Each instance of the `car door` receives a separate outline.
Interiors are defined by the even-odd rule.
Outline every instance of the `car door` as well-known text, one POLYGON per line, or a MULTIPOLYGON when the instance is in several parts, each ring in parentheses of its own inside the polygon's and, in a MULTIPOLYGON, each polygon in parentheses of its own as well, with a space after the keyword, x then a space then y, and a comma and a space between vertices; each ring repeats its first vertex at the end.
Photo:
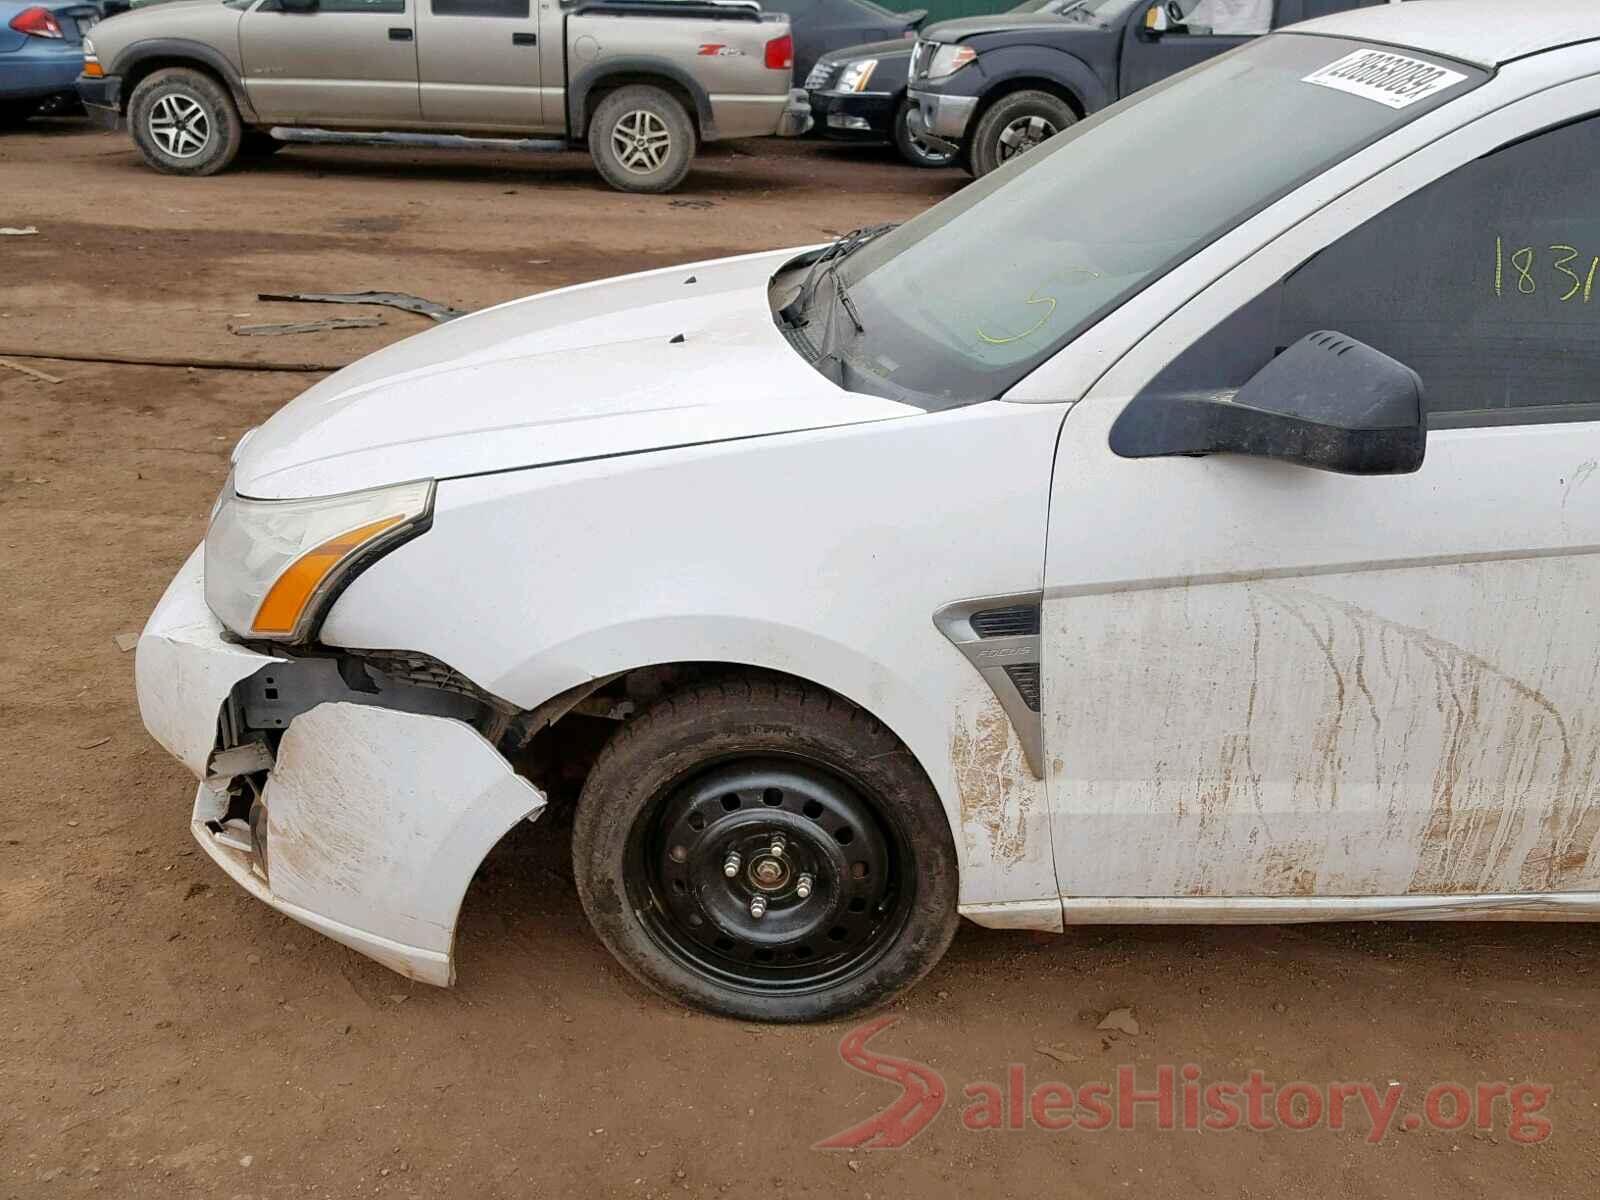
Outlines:
POLYGON ((1126 27, 1118 81, 1118 96, 1128 95, 1270 31, 1273 13, 1273 0, 1170 0, 1165 5, 1155 5, 1170 14, 1166 31, 1151 30, 1144 19, 1149 5, 1134 10, 1126 27))
POLYGON ((418 65, 423 120, 467 129, 532 131, 540 128, 543 120, 538 17, 529 0, 418 0, 418 65))
POLYGON ((317 0, 309 9, 285 9, 280 0, 264 0, 240 19, 240 41, 244 85, 254 107, 264 120, 284 124, 322 123, 366 127, 416 123, 420 115, 413 0, 317 0))
POLYGON ((1591 79, 1553 89, 1482 118, 1385 171, 1271 242, 1168 318, 1095 385, 1064 422, 1052 488, 1043 619, 1044 729, 1058 875, 1068 911, 1102 897, 1150 898, 1141 911, 1168 917, 1295 913, 1318 898, 1399 897, 1398 908, 1429 908, 1464 895, 1518 898, 1600 889, 1600 621, 1600 240, 1600 85, 1591 79), (1371 344, 1421 373, 1430 417, 1425 463, 1414 475, 1354 478, 1243 455, 1119 460, 1106 445, 1109 427, 1134 394, 1230 393, 1300 335, 1331 328, 1371 344))

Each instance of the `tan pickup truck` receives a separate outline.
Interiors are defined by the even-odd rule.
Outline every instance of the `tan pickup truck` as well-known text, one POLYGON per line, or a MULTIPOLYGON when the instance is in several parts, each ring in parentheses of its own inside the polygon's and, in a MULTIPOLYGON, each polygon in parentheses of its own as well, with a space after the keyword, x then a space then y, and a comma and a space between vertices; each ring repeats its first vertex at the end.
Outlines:
POLYGON ((257 0, 183 0, 130 12, 102 22, 84 43, 85 68, 77 89, 91 116, 113 129, 125 123, 147 163, 164 172, 202 176, 294 141, 565 148, 586 143, 602 176, 620 191, 662 192, 682 182, 700 140, 804 133, 811 123, 804 91, 792 88, 792 41, 788 17, 764 12, 751 0, 257 0))

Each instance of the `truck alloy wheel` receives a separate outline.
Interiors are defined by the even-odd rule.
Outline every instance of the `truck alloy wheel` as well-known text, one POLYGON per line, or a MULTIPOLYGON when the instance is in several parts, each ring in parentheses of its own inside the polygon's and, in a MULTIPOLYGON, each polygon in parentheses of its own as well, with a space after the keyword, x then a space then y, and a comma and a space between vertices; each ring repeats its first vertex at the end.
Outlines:
POLYGON ((1059 132, 1076 123, 1077 117, 1069 105, 1055 94, 1030 89, 1004 96, 984 110, 973 128, 970 144, 973 170, 980 177, 1035 148, 1059 132))
POLYGON ((695 126, 680 100, 663 88, 647 84, 633 84, 611 92, 598 103, 588 129, 590 153, 601 174, 612 187, 625 192, 659 193, 673 190, 686 175, 696 148, 695 126))
POLYGON ((148 165, 166 173, 203 176, 216 173, 231 164, 238 155, 246 134, 231 95, 219 81, 201 70, 187 68, 166 68, 153 73, 138 84, 130 99, 127 112, 129 127, 136 145, 148 165))
POLYGON ((199 103, 186 95, 170 93, 158 97, 145 120, 149 136, 166 153, 177 159, 191 159, 204 151, 212 136, 212 123, 209 115, 199 103))

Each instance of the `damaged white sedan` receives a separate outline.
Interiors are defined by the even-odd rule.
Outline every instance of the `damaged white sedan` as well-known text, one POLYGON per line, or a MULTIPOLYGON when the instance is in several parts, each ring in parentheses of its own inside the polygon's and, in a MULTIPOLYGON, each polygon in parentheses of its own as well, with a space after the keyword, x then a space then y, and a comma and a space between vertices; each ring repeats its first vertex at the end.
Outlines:
POLYGON ((162 599, 138 645, 138 697, 150 732, 198 776, 193 835, 226 872, 269 905, 415 979, 450 984, 457 915, 473 874, 497 839, 541 812, 560 779, 581 778, 573 837, 577 890, 599 936, 629 971, 667 996, 744 1019, 818 1020, 886 999, 935 965, 962 915, 987 926, 1057 930, 1076 922, 1600 916, 1600 629, 1589 613, 1600 586, 1600 10, 1576 0, 1529 6, 1421 0, 1349 13, 1269 36, 1112 107, 900 228, 865 230, 820 250, 748 256, 568 289, 468 316, 382 351, 318 384, 241 442, 205 539, 162 599))

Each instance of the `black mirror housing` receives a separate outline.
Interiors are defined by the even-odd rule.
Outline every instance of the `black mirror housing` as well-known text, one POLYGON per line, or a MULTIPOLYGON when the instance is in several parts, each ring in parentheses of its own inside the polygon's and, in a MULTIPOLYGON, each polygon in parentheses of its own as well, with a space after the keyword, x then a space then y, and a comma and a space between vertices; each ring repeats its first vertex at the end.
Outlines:
POLYGON ((1137 458, 1229 452, 1284 460, 1323 470, 1356 475, 1400 474, 1417 471, 1423 463, 1426 439, 1426 415, 1422 381, 1409 367, 1353 338, 1330 330, 1305 336, 1266 365, 1229 400, 1213 396, 1142 394, 1129 403, 1110 429, 1110 448, 1121 457, 1137 458))

